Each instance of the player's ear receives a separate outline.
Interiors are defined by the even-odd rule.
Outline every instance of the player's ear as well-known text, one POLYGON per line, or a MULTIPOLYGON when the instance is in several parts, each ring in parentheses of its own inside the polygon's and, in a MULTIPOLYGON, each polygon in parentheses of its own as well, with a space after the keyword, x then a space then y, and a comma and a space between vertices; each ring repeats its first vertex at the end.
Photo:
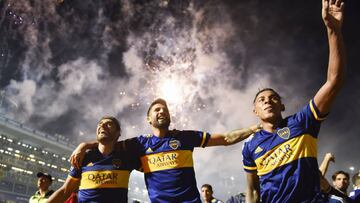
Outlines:
POLYGON ((256 110, 254 109, 256 108, 253 108, 253 112, 257 117, 258 115, 258 114, 256 110))
POLYGON ((283 104, 281 104, 281 111, 285 111, 285 105, 283 104))
POLYGON ((152 124, 151 120, 149 116, 147 116, 147 122, 151 125, 152 124))

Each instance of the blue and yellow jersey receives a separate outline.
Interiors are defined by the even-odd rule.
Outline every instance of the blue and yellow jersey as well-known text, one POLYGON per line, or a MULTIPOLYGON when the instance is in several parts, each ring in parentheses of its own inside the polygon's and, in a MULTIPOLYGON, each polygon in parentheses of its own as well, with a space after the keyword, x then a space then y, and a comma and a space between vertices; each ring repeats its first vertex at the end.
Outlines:
POLYGON ((214 197, 211 201, 211 203, 222 203, 224 202, 215 198, 214 197))
POLYGON ((321 122, 324 118, 320 114, 312 99, 309 104, 302 109, 297 113, 283 119, 280 125, 274 133, 272 133, 262 130, 249 138, 245 143, 242 151, 244 168, 246 172, 256 172, 260 180, 260 190, 262 202, 311 202, 321 197, 319 185, 319 171, 317 161, 317 139, 321 122))
POLYGON ((130 172, 134 169, 140 168, 140 164, 139 157, 134 154, 132 149, 126 148, 132 146, 130 143, 136 141, 133 139, 120 142, 119 146, 123 146, 124 147, 119 147, 110 154, 105 156, 97 149, 91 150, 86 153, 82 166, 80 169, 71 168, 69 176, 71 178, 80 179, 80 183, 78 195, 79 203, 84 202, 100 202, 113 203, 117 202, 120 203, 127 202, 128 186, 130 172))
POLYGON ((347 202, 344 198, 333 195, 330 195, 330 197, 328 197, 328 203, 347 203, 347 202))
POLYGON ((201 202, 199 193, 197 187, 193 165, 193 157, 192 155, 194 147, 205 147, 210 137, 210 134, 198 131, 180 131, 174 130, 169 132, 163 139, 153 135, 143 135, 137 138, 140 143, 142 154, 141 159, 142 167, 145 174, 145 180, 150 198, 152 203, 169 202, 175 203, 180 202, 184 203, 197 202, 195 203, 201 202))
POLYGON ((360 203, 360 188, 356 188, 354 191, 350 192, 349 197, 352 201, 353 199, 353 202, 358 203, 360 203))

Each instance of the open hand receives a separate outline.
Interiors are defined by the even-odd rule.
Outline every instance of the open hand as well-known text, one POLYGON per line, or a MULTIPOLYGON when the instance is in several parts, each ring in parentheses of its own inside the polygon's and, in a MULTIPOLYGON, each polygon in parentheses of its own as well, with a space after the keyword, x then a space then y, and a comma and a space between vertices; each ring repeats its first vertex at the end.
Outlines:
POLYGON ((86 150, 82 147, 81 143, 72 153, 70 157, 70 162, 73 167, 79 169, 81 166, 83 159, 85 156, 86 150))
POLYGON ((322 17, 325 24, 327 28, 331 30, 338 31, 341 29, 343 21, 344 5, 344 4, 343 0, 322 0, 322 17))

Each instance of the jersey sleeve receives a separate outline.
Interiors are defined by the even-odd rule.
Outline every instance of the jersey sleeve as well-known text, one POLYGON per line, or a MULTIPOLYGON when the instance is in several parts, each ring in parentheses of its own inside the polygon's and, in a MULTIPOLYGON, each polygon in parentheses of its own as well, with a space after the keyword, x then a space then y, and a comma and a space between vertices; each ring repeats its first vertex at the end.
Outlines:
POLYGON ((72 166, 71 165, 70 171, 68 176, 75 179, 80 179, 81 177, 81 173, 82 173, 81 169, 77 169, 72 166))
POLYGON ((252 154, 249 148, 250 143, 249 142, 245 142, 243 146, 242 152, 243 158, 243 166, 245 171, 248 172, 256 172, 257 170, 257 168, 254 159, 252 158, 252 154))
POLYGON ((77 169, 72 166, 71 165, 70 171, 68 176, 72 178, 79 179, 81 178, 82 170, 82 168, 88 164, 89 164, 91 158, 93 153, 94 153, 94 150, 87 150, 86 152, 82 163, 80 169, 77 169))
POLYGON ((320 126, 322 121, 325 120, 327 115, 321 115, 313 99, 309 102, 309 104, 302 108, 299 112, 295 114, 295 118, 299 123, 303 123, 302 124, 307 131, 314 136, 317 137, 319 132, 320 126))
POLYGON ((180 131, 182 135, 183 133, 184 135, 184 137, 183 137, 188 145, 192 147, 206 147, 211 135, 209 133, 201 131, 180 131))
POLYGON ((138 138, 134 137, 136 138, 131 138, 124 141, 124 146, 126 151, 129 155, 129 159, 130 167, 133 169, 139 170, 141 168, 141 164, 140 160, 142 148, 140 143, 139 142, 138 138))

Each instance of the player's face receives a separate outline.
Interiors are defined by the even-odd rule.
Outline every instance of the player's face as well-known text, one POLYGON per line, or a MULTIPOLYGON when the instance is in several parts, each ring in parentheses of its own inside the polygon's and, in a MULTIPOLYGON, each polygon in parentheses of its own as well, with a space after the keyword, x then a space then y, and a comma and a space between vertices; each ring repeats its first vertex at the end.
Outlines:
POLYGON ((42 176, 43 177, 39 177, 38 180, 37 184, 38 188, 44 190, 48 190, 49 186, 51 185, 51 181, 46 177, 42 176))
POLYGON ((166 129, 169 127, 170 123, 170 114, 166 105, 160 103, 156 103, 158 104, 153 105, 149 112, 147 119, 150 125, 151 125, 156 128, 165 129, 166 129))
POLYGON ((266 90, 268 91, 261 92, 257 97, 254 104, 254 113, 262 120, 270 120, 277 119, 281 118, 281 113, 284 109, 284 105, 281 103, 281 99, 272 91, 270 90, 266 90))
POLYGON ((349 185, 349 181, 347 177, 343 174, 338 174, 336 177, 336 178, 333 182, 334 187, 339 190, 342 191, 346 192, 347 189, 349 185))
POLYGON ((103 119, 98 123, 97 130, 97 140, 100 142, 116 142, 119 136, 119 133, 117 128, 115 124, 111 119, 105 119, 107 118, 103 119))
POLYGON ((213 192, 208 188, 206 187, 202 187, 201 189, 201 193, 202 197, 205 201, 211 201, 213 192))

